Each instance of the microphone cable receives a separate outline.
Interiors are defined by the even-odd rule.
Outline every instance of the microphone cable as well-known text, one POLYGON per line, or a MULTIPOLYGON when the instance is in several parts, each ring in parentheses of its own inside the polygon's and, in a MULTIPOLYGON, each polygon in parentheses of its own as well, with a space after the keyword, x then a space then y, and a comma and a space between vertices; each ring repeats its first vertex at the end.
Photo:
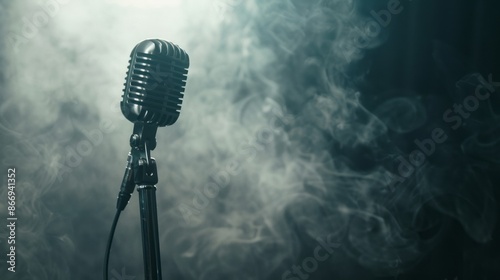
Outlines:
POLYGON ((108 239, 105 252, 103 270, 103 278, 104 280, 108 280, 108 275, 109 257, 112 243, 116 227, 120 216, 121 210, 117 209, 111 228, 108 239))

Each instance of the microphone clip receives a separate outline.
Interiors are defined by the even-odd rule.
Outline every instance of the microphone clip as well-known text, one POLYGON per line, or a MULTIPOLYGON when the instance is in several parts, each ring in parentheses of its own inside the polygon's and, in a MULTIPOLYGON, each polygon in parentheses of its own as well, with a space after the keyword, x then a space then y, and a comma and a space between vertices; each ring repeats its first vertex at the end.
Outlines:
POLYGON ((132 163, 134 171, 134 181, 136 185, 153 185, 158 182, 157 169, 155 159, 151 157, 151 151, 156 148, 156 134, 158 126, 157 125, 139 122, 134 124, 134 131, 130 139, 131 150, 132 158, 136 160, 132 163))
POLYGON ((138 122, 134 124, 134 129, 130 139, 131 152, 128 154, 127 163, 118 198, 117 205, 117 209, 122 210, 126 207, 136 184, 138 187, 148 186, 154 187, 154 185, 158 183, 157 167, 155 159, 151 156, 151 152, 156 146, 156 138, 157 126, 150 124, 138 122))

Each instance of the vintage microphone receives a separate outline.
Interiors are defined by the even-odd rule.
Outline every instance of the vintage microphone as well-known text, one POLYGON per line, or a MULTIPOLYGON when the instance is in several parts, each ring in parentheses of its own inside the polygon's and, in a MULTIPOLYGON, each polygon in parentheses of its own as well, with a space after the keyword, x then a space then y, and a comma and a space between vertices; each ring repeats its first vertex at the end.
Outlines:
POLYGON ((122 100, 120 104, 123 115, 130 121, 134 123, 133 133, 130 139, 131 150, 128 156, 125 172, 117 199, 117 210, 108 241, 105 257, 104 270, 104 279, 108 280, 108 270, 109 254, 114 233, 120 213, 127 205, 135 186, 139 193, 139 197, 145 280, 161 280, 161 268, 156 199, 156 185, 158 177, 155 159, 151 157, 150 152, 156 148, 156 136, 157 128, 172 125, 179 117, 189 64, 189 55, 178 46, 166 41, 157 39, 148 39, 136 45, 131 53, 122 100))

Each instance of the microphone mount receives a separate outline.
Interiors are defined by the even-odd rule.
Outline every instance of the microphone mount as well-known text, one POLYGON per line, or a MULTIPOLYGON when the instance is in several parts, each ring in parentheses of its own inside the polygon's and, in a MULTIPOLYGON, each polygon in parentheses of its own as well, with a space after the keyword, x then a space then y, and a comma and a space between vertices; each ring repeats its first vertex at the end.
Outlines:
POLYGON ((139 122, 134 124, 133 134, 131 135, 130 140, 131 151, 128 155, 126 168, 118 197, 117 207, 121 212, 125 208, 133 192, 135 185, 154 185, 158 183, 158 177, 156 163, 155 159, 151 157, 151 151, 156 148, 156 137, 157 127, 156 125, 139 122))
POLYGON ((156 163, 155 159, 151 157, 151 151, 155 149, 157 144, 156 139, 157 126, 145 123, 135 123, 133 133, 130 138, 130 142, 132 158, 137 161, 133 165, 135 166, 134 171, 134 181, 136 185, 153 184, 159 183, 158 182, 156 163))

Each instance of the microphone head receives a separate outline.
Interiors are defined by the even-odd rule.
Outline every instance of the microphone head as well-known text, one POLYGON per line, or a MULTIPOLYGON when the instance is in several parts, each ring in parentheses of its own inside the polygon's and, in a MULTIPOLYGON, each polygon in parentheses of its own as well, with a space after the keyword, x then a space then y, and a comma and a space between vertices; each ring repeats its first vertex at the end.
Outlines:
POLYGON ((121 110, 124 116, 133 123, 142 122, 159 126, 166 126, 174 124, 179 116, 185 88, 189 63, 189 57, 187 53, 178 46, 164 40, 156 39, 148 39, 137 44, 131 52, 129 64, 121 102, 121 110))

